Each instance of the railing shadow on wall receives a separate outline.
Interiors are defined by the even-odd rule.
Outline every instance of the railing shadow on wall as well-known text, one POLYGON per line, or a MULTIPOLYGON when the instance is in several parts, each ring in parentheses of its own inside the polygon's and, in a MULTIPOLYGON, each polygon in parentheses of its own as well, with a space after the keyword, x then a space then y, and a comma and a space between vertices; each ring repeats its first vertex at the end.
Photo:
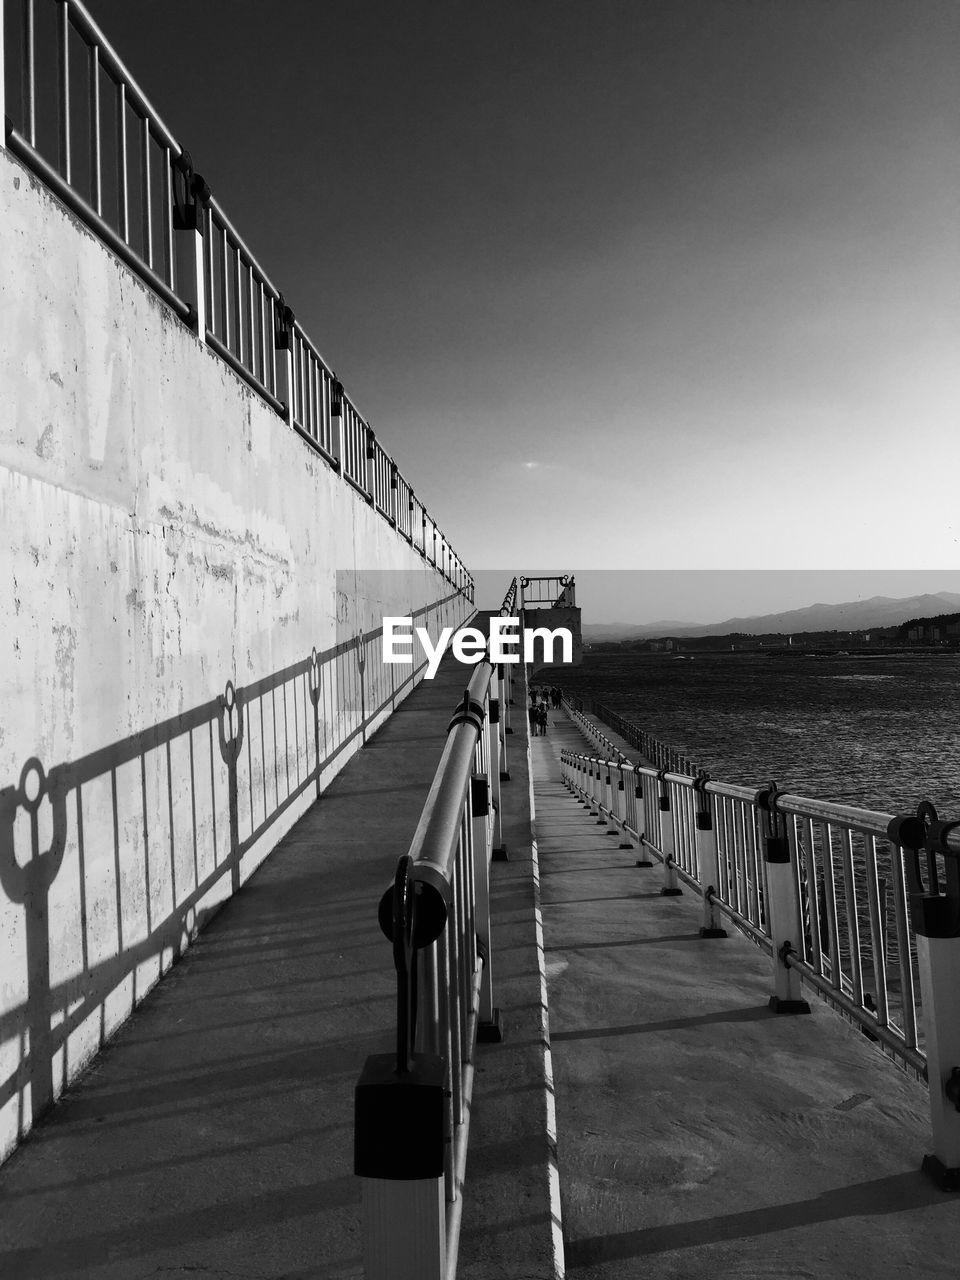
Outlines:
MULTIPOLYGON (((0 914, 21 923, 12 948, 26 959, 23 981, 4 984, 10 1005, 0 1011, 0 1113, 16 1100, 16 1143, 180 955, 201 928, 265 857, 272 827, 307 791, 320 795, 325 783, 404 698, 426 667, 421 651, 410 668, 383 663, 380 627, 310 655, 245 687, 227 683, 223 694, 76 760, 46 768, 36 757, 25 762, 18 782, 0 790, 0 914)), ((431 632, 453 620, 452 611, 458 592, 412 613, 431 632)))

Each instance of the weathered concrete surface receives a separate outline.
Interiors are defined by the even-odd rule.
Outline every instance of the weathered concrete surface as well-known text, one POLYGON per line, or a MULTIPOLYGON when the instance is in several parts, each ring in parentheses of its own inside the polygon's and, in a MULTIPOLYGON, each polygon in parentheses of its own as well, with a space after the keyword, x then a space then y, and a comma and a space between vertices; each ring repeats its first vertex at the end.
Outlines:
MULTIPOLYGON (((4 523, 0 569, 0 1002, 0 1158, 172 960, 204 912, 235 887, 227 874, 196 901, 197 887, 222 860, 232 823, 216 715, 191 733, 168 723, 222 696, 228 680, 241 687, 276 675, 343 640, 450 594, 452 588, 423 558, 9 154, 0 149, 0 502, 4 523), (33 757, 58 775, 63 806, 55 824, 48 798, 41 797, 33 840, 24 766, 33 757), (123 756, 116 745, 163 724, 168 728, 123 756), (63 767, 98 754, 99 766, 78 778, 63 767)), ((237 769, 250 777, 250 803, 234 815, 242 840, 272 803, 278 811, 236 867, 242 881, 313 799, 296 787, 315 751, 305 675, 300 671, 252 723, 237 769)), ((343 741, 361 720, 361 690, 354 661, 325 669, 318 739, 343 741)), ((429 619, 431 627, 462 621, 467 603, 460 599, 429 619)), ((332 774, 360 742, 352 737, 329 767, 332 774)), ((367 684, 381 682, 368 655, 367 684)))
POLYGON ((699 939, 699 898, 660 898, 661 867, 639 868, 560 783, 559 746, 582 749, 583 739, 565 717, 555 717, 547 736, 532 742, 553 1056, 558 1107, 558 1147, 568 1276, 593 1280, 635 1277, 833 1277, 954 1276, 960 1243, 960 1214, 956 1198, 939 1192, 918 1171, 929 1142, 926 1092, 813 995, 810 1017, 776 1017, 766 1007, 771 988, 768 957, 734 930, 726 940, 699 939))
MULTIPOLYGON (((135 1280, 167 1274, 300 1280, 360 1276, 359 1183, 352 1173, 352 1092, 366 1055, 390 1050, 395 1032, 395 986, 390 949, 376 925, 376 903, 412 837, 463 684, 464 668, 448 661, 434 682, 421 684, 213 922, 170 975, 155 989, 86 1074, 0 1170, 0 1274, 13 1280, 64 1277, 135 1280)), ((524 736, 521 715, 510 741, 510 780, 503 789, 510 862, 493 865, 495 975, 507 1038, 478 1050, 460 1276, 553 1278, 543 1116, 541 1010, 533 913, 524 736)))

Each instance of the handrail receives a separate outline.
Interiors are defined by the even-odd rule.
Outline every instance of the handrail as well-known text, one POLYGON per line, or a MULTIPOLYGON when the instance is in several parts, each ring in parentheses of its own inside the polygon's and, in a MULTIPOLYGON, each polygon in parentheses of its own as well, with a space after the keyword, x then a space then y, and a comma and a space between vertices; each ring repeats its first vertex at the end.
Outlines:
POLYGON ((664 864, 665 891, 677 891, 677 872, 704 896, 704 931, 719 929, 719 912, 756 939, 792 946, 781 966, 802 976, 914 1070, 923 1071, 924 1055, 919 1043, 916 957, 910 943, 901 847, 889 839, 890 814, 779 791, 774 784, 755 789, 710 778, 702 771, 686 773, 628 760, 590 719, 566 704, 568 713, 601 754, 563 752, 562 769, 568 785, 606 821, 664 864), (789 873, 795 910, 791 937, 776 941, 770 878, 778 871, 767 855, 772 840, 789 873))
POLYGON ((0 0, 0 45, 23 70, 20 100, 16 104, 0 70, 0 114, 7 119, 3 143, 23 162, 241 378, 312 447, 337 469, 413 547, 472 602, 474 581, 422 505, 423 529, 429 519, 441 544, 439 553, 428 551, 426 536, 418 539, 399 503, 402 489, 387 478, 396 468, 322 356, 283 302, 283 297, 193 165, 192 159, 172 133, 81 0, 0 0), (55 67, 58 137, 55 143, 38 135, 36 102, 39 68, 55 67), (49 42, 38 29, 35 6, 44 1, 56 10, 56 38, 49 42), (71 77, 71 35, 80 37, 89 61, 89 73, 71 77), (81 150, 75 146, 74 111, 83 113, 89 141, 81 150), (114 188, 116 208, 107 210, 104 192, 114 188), (357 421, 349 426, 360 440, 346 441, 347 415, 357 421))
MULTIPOLYGON (((373 1055, 366 1062, 355 1092, 355 1171, 362 1180, 365 1280, 451 1280, 456 1271, 476 1041, 501 1039, 499 1010, 494 1007, 489 898, 489 865, 499 851, 493 842, 500 827, 500 783, 510 778, 506 766, 506 738, 511 679, 509 666, 493 664, 485 657, 477 664, 450 721, 444 747, 412 840, 377 908, 381 929, 392 942, 397 979, 397 1040, 395 1053, 373 1055)), ((518 586, 513 580, 500 611, 508 614, 518 586)))
MULTIPOLYGON (((800 983, 812 987, 868 1036, 927 1082, 934 1151, 923 1158, 922 1168, 942 1190, 960 1190, 960 877, 960 820, 941 820, 933 804, 923 799, 913 813, 897 815, 785 793, 772 781, 756 790, 712 780, 702 770, 692 776, 603 756, 599 757, 563 750, 560 764, 567 787, 605 823, 656 854, 663 866, 663 894, 681 893, 680 880, 703 895, 702 938, 725 936, 719 918, 723 915, 771 954, 773 986, 770 1007, 784 1015, 810 1012, 800 983)), ((582 713, 570 712, 586 736, 596 744, 613 745, 582 713)))

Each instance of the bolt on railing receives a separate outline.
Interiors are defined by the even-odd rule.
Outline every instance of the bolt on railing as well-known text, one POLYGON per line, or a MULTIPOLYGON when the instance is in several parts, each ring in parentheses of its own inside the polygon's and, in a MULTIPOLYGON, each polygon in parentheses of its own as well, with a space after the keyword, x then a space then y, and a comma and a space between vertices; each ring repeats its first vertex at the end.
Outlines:
MULTIPOLYGON (((445 746, 409 852, 399 860, 393 883, 381 898, 378 915, 382 930, 391 941, 397 977, 396 1053, 368 1057, 355 1092, 355 1173, 362 1178, 363 1251, 365 1280, 443 1280, 455 1276, 473 1085, 475 1041, 502 1039, 500 1014, 494 1003, 489 871, 499 833, 501 857, 500 782, 506 777, 503 706, 510 702, 510 666, 501 668, 484 659, 476 668, 449 725, 445 746)), ((500 613, 509 617, 513 583, 500 613)))
POLYGON ((720 918, 725 916, 772 955, 771 1007, 778 1013, 807 1013, 800 981, 810 984, 900 1061, 929 1081, 934 1152, 924 1160, 924 1169, 945 1189, 960 1189, 960 822, 941 822, 928 801, 904 817, 789 794, 770 782, 758 790, 712 780, 704 771, 682 774, 629 761, 589 718, 567 706, 572 719, 600 750, 599 756, 563 750, 561 772, 570 791, 624 838, 654 852, 664 867, 663 893, 679 892, 679 881, 703 894, 702 937, 725 937, 720 918))
POLYGON ((27 166, 228 365, 468 599, 474 599, 474 582, 349 397, 196 169, 189 153, 179 144, 80 0, 0 0, 0 117, 6 118, 4 145, 27 166))

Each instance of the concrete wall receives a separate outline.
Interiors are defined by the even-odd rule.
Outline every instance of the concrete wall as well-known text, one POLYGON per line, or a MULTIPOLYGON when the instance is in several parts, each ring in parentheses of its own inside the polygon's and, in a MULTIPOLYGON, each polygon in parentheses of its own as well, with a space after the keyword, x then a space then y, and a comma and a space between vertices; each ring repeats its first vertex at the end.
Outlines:
POLYGON ((0 642, 0 1156, 4 1155, 170 964, 212 909, 242 883, 325 783, 408 690, 409 668, 382 666, 377 631, 384 614, 418 613, 434 629, 462 621, 471 609, 444 579, 17 162, 0 149, 0 612, 4 620, 0 642))

